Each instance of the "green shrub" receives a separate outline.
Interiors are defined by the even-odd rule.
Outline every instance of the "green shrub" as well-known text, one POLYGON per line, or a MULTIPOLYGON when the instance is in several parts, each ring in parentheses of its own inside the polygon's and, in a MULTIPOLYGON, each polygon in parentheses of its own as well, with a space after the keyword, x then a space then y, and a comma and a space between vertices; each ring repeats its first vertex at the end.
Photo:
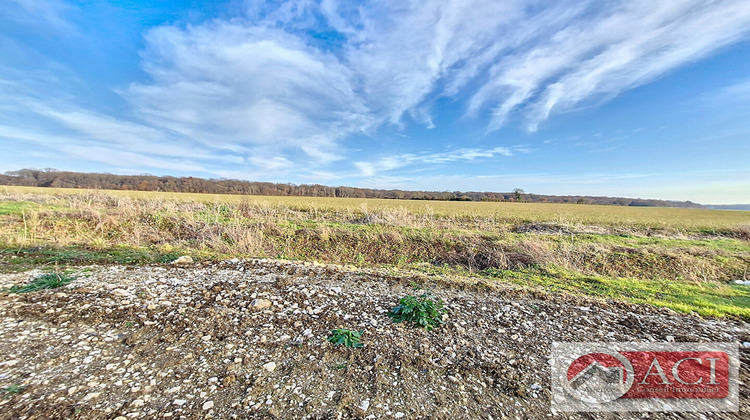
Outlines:
POLYGON ((433 298, 431 294, 427 292, 417 297, 412 295, 408 295, 400 300, 398 306, 392 309, 388 315, 392 318, 394 323, 398 323, 406 321, 411 322, 416 326, 430 330, 443 324, 442 316, 445 312, 442 299, 438 298, 433 298))
POLYGON ((364 346, 360 341, 364 331, 353 331, 346 329, 335 329, 327 339, 330 342, 337 345, 343 345, 350 348, 359 348, 364 346))

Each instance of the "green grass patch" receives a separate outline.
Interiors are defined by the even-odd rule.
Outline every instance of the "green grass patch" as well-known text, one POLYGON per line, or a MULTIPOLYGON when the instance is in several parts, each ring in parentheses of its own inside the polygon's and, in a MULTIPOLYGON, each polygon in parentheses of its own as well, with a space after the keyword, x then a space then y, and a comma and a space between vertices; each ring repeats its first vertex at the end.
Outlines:
POLYGON ((6 394, 7 395, 18 394, 26 390, 26 387, 21 385, 11 385, 4 387, 0 388, 0 393, 6 394))
POLYGON ((75 277, 65 273, 47 273, 36 277, 31 283, 22 286, 14 285, 9 290, 10 293, 26 293, 39 290, 59 288, 75 280, 75 277))
POLYGON ((89 249, 78 247, 55 248, 49 247, 13 247, 3 248, 0 244, 0 273, 22 272, 41 267, 59 265, 64 267, 94 264, 118 264, 125 265, 157 263, 168 263, 183 255, 191 255, 194 259, 221 258, 222 254, 203 253, 192 251, 177 251, 173 250, 167 251, 153 247, 132 248, 124 246, 117 247, 110 249, 89 249))
POLYGON ((20 201, 0 201, 0 215, 22 215, 26 211, 32 210, 40 208, 40 205, 32 202, 20 201))
POLYGON ((500 270, 490 269, 483 271, 483 275, 510 283, 531 288, 540 288, 548 291, 570 293, 578 295, 597 297, 670 308, 676 311, 686 313, 694 312, 704 316, 731 316, 750 320, 750 288, 744 286, 716 283, 661 280, 646 280, 627 278, 614 278, 582 275, 561 269, 552 268, 542 269, 537 268, 522 270, 500 270))
MULTIPOLYGON (((560 237, 559 241, 586 243, 609 244, 636 247, 647 247, 651 246, 676 249, 683 248, 695 248, 703 250, 715 250, 729 252, 750 252, 750 242, 737 239, 727 238, 692 238, 688 239, 678 238, 652 237, 627 235, 593 234, 575 234, 577 235, 560 237)), ((525 234, 526 238, 531 235, 525 234)))

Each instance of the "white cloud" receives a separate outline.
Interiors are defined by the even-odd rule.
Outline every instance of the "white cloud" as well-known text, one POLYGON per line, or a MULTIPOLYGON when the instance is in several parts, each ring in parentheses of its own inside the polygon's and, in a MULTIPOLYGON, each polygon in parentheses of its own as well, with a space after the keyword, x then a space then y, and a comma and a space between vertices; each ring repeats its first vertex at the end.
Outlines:
POLYGON ((381 124, 403 125, 405 115, 428 127, 436 126, 430 111, 435 97, 446 96, 468 99, 466 107, 468 115, 489 111, 489 131, 503 126, 511 115, 521 115, 532 131, 552 114, 615 96, 625 90, 647 83, 675 68, 701 58, 750 34, 750 7, 740 0, 680 0, 612 2, 587 1, 546 5, 531 1, 488 2, 481 0, 431 1, 380 0, 363 2, 358 6, 335 0, 292 0, 275 4, 249 2, 248 19, 216 20, 198 26, 157 28, 147 36, 149 48, 144 55, 144 67, 154 82, 133 84, 123 93, 148 122, 209 143, 260 144, 300 150, 317 159, 329 161, 339 158, 338 143, 355 132, 371 133, 381 124), (308 37, 323 25, 336 29, 346 38, 341 49, 329 50, 308 37))
POLYGON ((743 1, 631 1, 596 10, 602 4, 594 4, 590 11, 593 15, 586 17, 571 14, 563 27, 550 32, 541 25, 536 29, 547 34, 528 45, 519 53, 496 57, 486 81, 472 98, 469 109, 475 111, 487 103, 496 103, 489 129, 500 127, 512 112, 522 110, 529 122, 529 128, 533 130, 553 112, 567 111, 582 103, 609 98, 623 91, 646 83, 686 63, 700 59, 726 45, 746 37, 750 31, 750 7, 743 1))
POLYGON ((522 146, 515 146, 511 148, 505 147, 497 147, 489 149, 471 148, 463 148, 447 152, 437 153, 403 154, 381 158, 372 162, 363 161, 355 162, 355 167, 360 170, 360 175, 364 177, 373 177, 383 172, 390 171, 408 166, 434 164, 441 164, 459 161, 465 161, 467 162, 482 158, 492 158, 498 156, 511 156, 515 153, 527 153, 529 150, 522 146))
POLYGON ((165 27, 153 31, 146 37, 150 48, 144 53, 145 69, 154 79, 150 84, 133 84, 123 92, 142 118, 153 126, 160 127, 206 144, 231 148, 260 145, 281 151, 301 150, 319 162, 325 163, 339 158, 337 141, 354 131, 367 129, 370 120, 364 103, 355 93, 352 86, 353 73, 333 55, 310 48, 302 39, 278 29, 237 22, 215 21, 205 25, 185 28, 165 27))
POLYGON ((209 172, 209 170, 190 156, 154 156, 148 151, 136 151, 132 149, 109 144, 103 144, 73 136, 40 133, 36 131, 24 130, 0 125, 0 139, 10 139, 14 142, 31 143, 24 149, 39 151, 53 151, 58 157, 63 156, 70 159, 102 163, 112 168, 148 168, 161 170, 209 172))

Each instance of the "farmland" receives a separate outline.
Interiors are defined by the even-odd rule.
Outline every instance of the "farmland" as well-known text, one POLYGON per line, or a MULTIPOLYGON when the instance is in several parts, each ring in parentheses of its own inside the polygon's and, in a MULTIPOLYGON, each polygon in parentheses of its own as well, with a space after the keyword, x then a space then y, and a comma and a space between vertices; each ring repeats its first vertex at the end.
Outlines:
MULTIPOLYGON (((732 281, 749 278, 750 248, 747 212, 514 203, 424 202, 348 199, 290 198, 15 188, 0 188, 0 341, 4 353, 0 418, 177 418, 547 418, 551 399, 550 344, 555 341, 742 342, 739 406, 747 407, 750 288, 732 281), (432 297, 431 328, 416 328, 389 316, 420 295, 432 297), (337 345, 336 331, 357 342, 337 345)), ((714 413, 716 418, 743 419, 743 412, 714 413)), ((621 413, 622 418, 639 418, 640 414, 621 413)))
POLYGON ((72 266, 93 263, 137 264, 168 261, 184 254, 201 261, 256 257, 325 263, 433 276, 457 282, 484 282, 488 284, 509 284, 533 290, 649 304, 702 315, 750 318, 750 294, 747 287, 729 283, 750 276, 750 213, 731 211, 532 203, 438 202, 296 197, 269 197, 118 191, 104 191, 0 186, 0 260, 5 271, 20 271, 35 267, 72 266))

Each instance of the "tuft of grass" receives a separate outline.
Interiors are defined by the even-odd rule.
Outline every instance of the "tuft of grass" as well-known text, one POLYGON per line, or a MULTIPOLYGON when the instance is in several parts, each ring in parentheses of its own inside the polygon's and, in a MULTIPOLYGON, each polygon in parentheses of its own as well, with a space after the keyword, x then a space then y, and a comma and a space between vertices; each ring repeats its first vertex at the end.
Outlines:
POLYGON ((11 385, 1 388, 0 387, 0 391, 1 393, 10 395, 11 394, 17 394, 22 392, 27 389, 26 388, 26 387, 21 385, 17 385, 13 384, 15 385, 11 385))
POLYGON ((337 345, 343 345, 349 348, 360 348, 364 345, 360 342, 364 331, 354 331, 346 329, 335 329, 327 339, 330 342, 337 345))
POLYGON ((406 321, 412 323, 416 326, 428 330, 432 329, 443 324, 442 316, 445 312, 441 298, 433 298, 428 291, 417 297, 412 295, 408 295, 400 299, 398 306, 393 308, 388 315, 392 318, 394 323, 398 323, 406 321))
POLYGON ((25 293, 40 290, 57 288, 65 285, 75 280, 75 277, 64 273, 46 273, 37 277, 29 284, 21 286, 15 285, 8 291, 11 293, 25 293))

